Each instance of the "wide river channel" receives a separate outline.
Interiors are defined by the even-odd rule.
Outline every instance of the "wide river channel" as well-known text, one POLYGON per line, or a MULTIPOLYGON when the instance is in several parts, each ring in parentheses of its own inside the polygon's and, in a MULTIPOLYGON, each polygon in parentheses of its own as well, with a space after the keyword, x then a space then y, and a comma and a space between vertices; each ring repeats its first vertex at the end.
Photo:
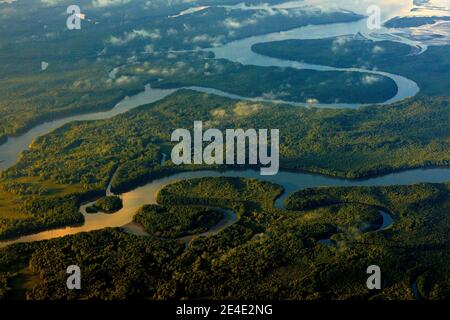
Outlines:
MULTIPOLYGON (((15 243, 37 241, 101 229, 107 227, 122 227, 130 224, 137 210, 143 205, 156 203, 157 194, 162 188, 171 183, 184 179, 204 177, 217 177, 222 176, 233 177, 254 178, 264 180, 284 186, 285 192, 274 205, 282 209, 284 201, 289 194, 300 189, 324 186, 372 186, 403 185, 428 182, 434 183, 450 181, 450 169, 437 169, 420 169, 410 170, 364 180, 348 180, 329 177, 317 174, 282 172, 274 176, 260 176, 258 171, 227 171, 223 172, 209 171, 196 171, 177 174, 156 180, 121 195, 124 204, 123 209, 114 214, 86 214, 85 209, 88 204, 80 207, 80 211, 85 215, 85 222, 82 226, 66 227, 25 236, 9 241, 0 242, 0 247, 15 243)), ((396 102, 415 95, 419 92, 419 88, 415 82, 400 76, 378 71, 359 69, 346 69, 315 65, 271 58, 255 54, 251 49, 253 44, 285 39, 300 39, 323 38, 342 35, 355 34, 359 32, 370 38, 374 37, 367 31, 365 20, 361 20, 356 22, 315 26, 308 26, 284 32, 280 32, 253 37, 229 43, 221 47, 212 49, 216 57, 251 65, 287 67, 325 71, 333 70, 337 71, 366 72, 390 77, 396 82, 398 89, 397 95, 383 104, 396 102)), ((157 102, 180 89, 166 90, 154 89, 147 86, 146 90, 134 96, 126 98, 109 111, 73 116, 45 123, 35 127, 21 136, 9 138, 7 142, 0 146, 0 170, 4 170, 16 162, 21 152, 28 149, 30 144, 38 137, 48 133, 70 122, 77 121, 97 120, 110 118, 145 104, 157 102)), ((260 101, 264 99, 242 97, 209 88, 191 87, 190 89, 232 98, 260 101)), ((232 214, 225 214, 227 221, 222 222, 218 231, 231 224, 237 218, 232 214)), ((316 107, 341 108, 355 108, 360 105, 341 104, 335 105, 320 105, 316 107)), ((397 39, 413 46, 419 45, 403 40, 397 39)), ((288 102, 294 106, 305 104, 288 102)), ((136 234, 140 230, 134 230, 136 234)))

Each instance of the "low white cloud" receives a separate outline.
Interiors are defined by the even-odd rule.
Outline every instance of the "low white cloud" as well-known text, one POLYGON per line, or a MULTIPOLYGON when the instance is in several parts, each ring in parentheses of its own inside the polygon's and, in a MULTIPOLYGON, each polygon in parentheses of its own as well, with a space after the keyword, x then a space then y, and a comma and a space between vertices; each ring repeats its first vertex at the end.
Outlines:
POLYGON ((310 98, 306 100, 306 103, 310 106, 314 106, 318 104, 319 104, 319 100, 318 99, 310 98))
MULTIPOLYGON (((246 26, 250 24, 251 23, 247 23, 244 21, 240 21, 236 19, 230 18, 228 18, 223 21, 223 25, 227 28, 230 29, 238 29, 246 26)), ((252 23, 256 23, 255 19, 254 22, 252 23)))
POLYGON ((362 83, 365 85, 372 85, 382 80, 383 79, 379 76, 375 75, 364 75, 362 79, 362 83))
POLYGON ((41 0, 41 4, 42 3, 46 5, 51 6, 60 4, 64 2, 64 0, 41 0))
POLYGON ((187 38, 184 39, 184 43, 188 44, 191 43, 209 43, 210 46, 215 47, 219 46, 223 44, 225 40, 223 36, 211 36, 207 34, 202 34, 200 35, 195 36, 191 39, 187 38))
POLYGON ((348 50, 349 49, 345 48, 348 43, 352 40, 350 37, 337 37, 332 43, 331 49, 334 53, 343 52, 347 52, 348 50))
MULTIPOLYGON (((130 2, 132 0, 94 0, 92 4, 95 7, 106 7, 116 5, 125 4, 130 2)), ((44 0, 47 1, 56 1, 54 0, 44 0)))
POLYGON ((123 85, 128 84, 134 82, 138 80, 136 77, 128 76, 123 76, 123 75, 119 77, 115 80, 115 82, 117 85, 123 85))
POLYGON ((375 47, 374 45, 373 51, 372 49, 373 54, 379 54, 384 52, 385 50, 385 49, 377 45, 375 47))
POLYGON ((126 44, 134 40, 139 38, 146 39, 157 40, 161 38, 161 34, 159 30, 158 29, 151 31, 150 31, 142 29, 138 30, 134 30, 130 32, 126 32, 122 37, 111 36, 109 40, 108 41, 110 44, 118 46, 126 44))

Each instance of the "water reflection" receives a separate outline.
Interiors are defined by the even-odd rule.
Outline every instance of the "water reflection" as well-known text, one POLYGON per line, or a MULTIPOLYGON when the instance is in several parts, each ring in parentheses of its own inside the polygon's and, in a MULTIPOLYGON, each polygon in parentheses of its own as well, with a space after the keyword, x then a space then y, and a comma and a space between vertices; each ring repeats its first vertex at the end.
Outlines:
MULTIPOLYGON (((315 39, 361 33, 374 40, 379 40, 379 37, 371 36, 371 32, 367 28, 365 20, 355 22, 305 27, 283 32, 254 37, 230 43, 214 50, 218 58, 223 58, 237 62, 262 66, 274 66, 327 71, 338 70, 367 72, 366 70, 358 69, 341 69, 302 63, 298 63, 265 57, 256 54, 251 51, 251 45, 256 43, 288 39, 315 39)), ((110 111, 73 116, 48 122, 35 127, 24 134, 17 137, 10 137, 6 143, 0 145, 0 171, 12 166, 17 160, 20 152, 27 149, 33 140, 56 129, 69 122, 77 121, 107 119, 141 105, 157 101, 176 91, 174 90, 165 90, 151 89, 134 96, 119 103, 110 111)), ((309 5, 316 5, 325 8, 337 7, 364 13, 367 6, 367 1, 353 1, 345 0, 337 2, 329 1, 307 0, 305 1, 292 1, 272 7, 287 8, 309 5)), ((403 77, 374 71, 368 71, 376 74, 388 76, 394 80, 399 88, 397 95, 385 103, 392 103, 416 95, 419 89, 416 83, 403 77)), ((395 1, 374 1, 381 4, 386 17, 400 15, 412 9, 412 1, 403 1, 399 3, 395 1)), ((358 104, 339 104, 327 105, 318 104, 317 107, 356 108, 358 104)), ((406 43, 412 46, 420 46, 420 42, 397 37, 391 40, 406 43)), ((232 95, 215 90, 215 94, 245 99, 247 98, 232 95)), ((382 34, 389 31, 382 29, 377 33, 382 34)), ((206 92, 215 89, 199 88, 206 92)), ((298 105, 308 105, 304 103, 298 105)))
MULTIPOLYGON (((82 205, 79 210, 85 214, 85 222, 82 226, 61 228, 56 230, 42 232, 32 235, 21 237, 12 241, 0 242, 0 247, 15 243, 45 240, 78 233, 102 229, 108 227, 121 227, 130 223, 138 209, 146 204, 155 204, 159 191, 169 184, 186 179, 205 177, 238 177, 259 179, 281 185, 286 190, 275 202, 275 207, 282 208, 285 200, 289 194, 301 189, 325 186, 373 186, 406 185, 422 182, 436 183, 450 181, 450 169, 417 169, 387 175, 366 180, 351 180, 339 179, 315 174, 297 173, 283 171, 274 176, 260 176, 258 171, 249 170, 243 171, 237 171, 231 170, 223 172, 209 171, 186 172, 159 179, 121 195, 123 202, 123 208, 114 214, 86 214, 85 208, 93 203, 82 205)), ((388 227, 391 222, 385 218, 388 227)))
POLYGON ((68 123, 76 121, 98 120, 111 118, 115 116, 126 112, 138 106, 158 101, 174 92, 176 90, 168 90, 152 89, 150 90, 146 90, 128 99, 125 99, 119 103, 111 110, 68 117, 53 120, 37 126, 28 131, 24 134, 17 137, 9 137, 7 142, 0 145, 0 171, 4 170, 9 167, 15 164, 21 152, 28 149, 30 144, 38 137, 46 134, 68 123))
MULTIPOLYGON (((198 177, 232 176, 250 178, 261 178, 258 173, 251 171, 228 171, 224 173, 207 171, 184 173, 161 179, 122 195, 125 208, 112 215, 103 214, 85 215, 85 222, 82 226, 62 228, 19 238, 13 241, 0 243, 0 247, 13 243, 43 240, 110 227, 120 227, 129 224, 135 213, 142 205, 156 203, 156 197, 159 190, 168 184, 183 179, 198 177)), ((372 33, 367 28, 365 20, 356 22, 317 26, 309 26, 288 31, 250 38, 228 44, 223 47, 214 49, 217 57, 239 62, 264 66, 273 66, 303 68, 309 68, 317 70, 326 70, 367 71, 359 69, 339 69, 302 63, 297 63, 264 57, 254 54, 251 50, 251 45, 255 43, 287 39, 314 39, 344 35, 361 33, 373 38, 372 33)), ((450 169, 435 169, 431 170, 414 170, 393 174, 364 181, 353 181, 337 179, 318 175, 282 172, 276 176, 263 179, 282 185, 286 191, 276 202, 276 207, 282 207, 283 202, 290 193, 303 188, 323 186, 382 185, 390 185, 409 184, 421 182, 441 182, 450 180, 450 169)), ((27 149, 30 143, 36 138, 72 121, 107 119, 141 105, 157 101, 176 91, 151 89, 143 92, 118 104, 115 108, 109 111, 70 117, 49 122, 36 127, 19 137, 11 138, 4 144, 0 146, 0 170, 7 168, 15 163, 20 152, 27 149)), ((338 2, 311 0, 287 2, 277 6, 282 9, 301 5, 314 5, 331 9, 341 8, 364 14, 369 4, 376 3, 381 6, 383 19, 410 14, 413 7, 412 1, 360 1, 342 0, 338 2)), ((418 90, 417 85, 411 80, 395 75, 388 75, 394 79, 399 87, 399 91, 396 97, 388 102, 397 101, 416 94, 418 90)), ((403 42, 417 46, 416 42, 399 37, 397 41, 403 42)), ((379 33, 386 32, 389 36, 389 30, 382 29, 379 33)), ((80 208, 83 213, 87 205, 80 208)), ((442 7, 443 1, 436 1, 440 5, 442 7)))

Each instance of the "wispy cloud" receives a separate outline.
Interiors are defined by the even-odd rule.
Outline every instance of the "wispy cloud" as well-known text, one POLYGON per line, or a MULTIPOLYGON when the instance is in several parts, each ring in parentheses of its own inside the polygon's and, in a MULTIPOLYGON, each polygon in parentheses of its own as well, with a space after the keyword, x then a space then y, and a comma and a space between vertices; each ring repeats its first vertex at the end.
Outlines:
MULTIPOLYGON (((94 0, 92 4, 95 7, 104 7, 116 5, 125 4, 130 2, 132 0, 94 0)), ((52 1, 54 0, 49 0, 52 1)))
POLYGON ((119 46, 124 45, 138 38, 145 39, 157 40, 161 38, 161 34, 160 30, 156 29, 157 30, 148 30, 140 29, 138 30, 134 30, 130 32, 126 32, 122 37, 111 36, 108 42, 113 45, 119 46))
POLYGON ((383 79, 379 76, 375 75, 364 75, 362 79, 362 83, 365 85, 372 85, 382 80, 383 79))

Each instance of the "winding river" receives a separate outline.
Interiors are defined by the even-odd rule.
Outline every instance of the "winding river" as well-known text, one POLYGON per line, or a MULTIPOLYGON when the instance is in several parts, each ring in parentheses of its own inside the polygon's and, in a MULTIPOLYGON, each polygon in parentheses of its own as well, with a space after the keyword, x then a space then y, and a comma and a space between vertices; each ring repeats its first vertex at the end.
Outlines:
MULTIPOLYGON (((101 229, 107 227, 125 227, 130 232, 138 234, 143 232, 136 225, 130 224, 136 211, 143 205, 156 203, 156 198, 159 191, 168 184, 184 179, 203 177, 216 177, 223 176, 232 177, 255 178, 278 184, 284 187, 285 193, 275 201, 275 207, 282 208, 284 201, 289 194, 300 189, 323 186, 372 186, 403 185, 424 182, 441 182, 450 181, 450 169, 416 169, 364 180, 347 180, 329 177, 316 174, 281 172, 275 176, 260 176, 258 172, 250 170, 244 171, 227 171, 223 172, 209 171, 196 171, 177 174, 159 179, 121 195, 124 204, 123 209, 114 214, 86 214, 86 207, 91 204, 84 204, 79 208, 86 218, 83 225, 56 229, 25 236, 9 241, 0 242, 0 247, 15 243, 37 241, 101 229)), ((360 33, 364 33, 367 24, 362 20, 357 22, 314 26, 312 25, 287 31, 253 37, 229 43, 221 47, 211 49, 217 57, 250 65, 288 67, 302 69, 311 69, 321 71, 340 71, 365 72, 389 77, 395 81, 398 87, 397 95, 383 104, 388 104, 416 95, 419 91, 417 84, 413 81, 400 76, 374 70, 333 68, 328 66, 321 66, 270 58, 256 54, 251 50, 251 46, 256 43, 287 39, 302 39, 321 38, 360 33)), ((69 117, 45 123, 32 129, 25 134, 18 137, 12 137, 4 144, 0 146, 0 170, 7 168, 16 162, 21 152, 28 149, 33 140, 69 122, 78 121, 107 119, 142 105, 159 101, 180 89, 166 90, 154 89, 147 86, 145 91, 123 100, 112 109, 108 111, 69 117)), ((191 87, 192 90, 220 95, 226 97, 259 101, 271 101, 257 98, 251 99, 208 88, 191 87)), ((237 219, 230 213, 223 222, 214 231, 218 232, 237 219)), ((359 105, 344 104, 320 105, 316 107, 355 108, 359 105)), ((111 194, 109 187, 106 194, 111 194)), ((296 105, 306 105, 302 104, 290 103, 296 105)))
MULTIPOLYGON (((400 101, 406 98, 415 96, 420 90, 417 84, 413 81, 401 76, 380 71, 355 68, 337 68, 272 58, 254 53, 251 48, 254 44, 266 42, 290 39, 316 39, 346 35, 355 35, 360 33, 369 38, 377 39, 373 37, 373 33, 367 29, 366 20, 364 19, 355 22, 320 25, 310 25, 283 32, 277 32, 248 38, 231 42, 216 48, 205 49, 214 53, 217 59, 224 59, 248 65, 279 67, 283 68, 288 67, 298 69, 306 69, 320 71, 333 71, 362 72, 391 78, 396 84, 398 89, 395 96, 381 104, 388 104, 400 101)), ((6 143, 0 145, 0 171, 5 169, 15 164, 21 152, 28 149, 31 143, 38 137, 46 134, 70 122, 107 119, 128 111, 142 105, 156 102, 181 89, 190 89, 200 92, 213 94, 234 99, 264 102, 286 103, 296 106, 310 106, 310 104, 287 101, 245 97, 210 88, 198 87, 191 87, 175 89, 154 89, 147 85, 145 91, 131 97, 127 97, 119 103, 111 110, 67 117, 44 123, 33 128, 24 134, 17 137, 10 137, 6 143)), ((313 106, 320 108, 358 108, 362 104, 324 104, 318 103, 313 106)), ((397 41, 403 42, 413 47, 421 45, 404 39, 396 37, 397 41)), ((392 11, 388 17, 395 15, 396 11, 392 11)), ((388 30, 383 30, 383 34, 388 34, 388 30)))
MULTIPOLYGON (((29 242, 50 239, 74 234, 102 229, 108 227, 123 227, 132 233, 138 233, 143 231, 131 223, 135 214, 139 208, 146 204, 156 204, 157 195, 161 189, 170 184, 181 180, 205 177, 230 177, 253 178, 281 185, 284 189, 284 193, 275 201, 275 207, 284 209, 284 202, 287 197, 294 192, 301 189, 325 186, 376 186, 405 185, 423 182, 436 183, 450 181, 450 169, 415 169, 364 180, 348 180, 313 174, 282 171, 274 176, 260 176, 259 171, 250 170, 240 171, 230 170, 222 172, 214 171, 195 171, 176 174, 153 181, 126 193, 120 195, 123 201, 123 209, 113 214, 87 214, 85 209, 93 203, 82 204, 79 211, 84 214, 85 220, 84 224, 80 226, 66 227, 25 236, 9 241, 0 242, 0 248, 14 243, 29 242)), ((228 222, 224 226, 229 226, 228 222)))
MULTIPOLYGON (((380 215, 381 219, 381 223, 377 228, 373 230, 369 230, 365 229, 364 230, 360 230, 361 233, 367 233, 365 232, 371 233, 383 231, 388 229, 392 227, 394 223, 393 217, 390 214, 383 210, 377 210, 380 215)), ((328 237, 323 239, 318 240, 317 242, 328 246, 335 246, 337 243, 330 237, 334 235, 332 235, 328 237)))

